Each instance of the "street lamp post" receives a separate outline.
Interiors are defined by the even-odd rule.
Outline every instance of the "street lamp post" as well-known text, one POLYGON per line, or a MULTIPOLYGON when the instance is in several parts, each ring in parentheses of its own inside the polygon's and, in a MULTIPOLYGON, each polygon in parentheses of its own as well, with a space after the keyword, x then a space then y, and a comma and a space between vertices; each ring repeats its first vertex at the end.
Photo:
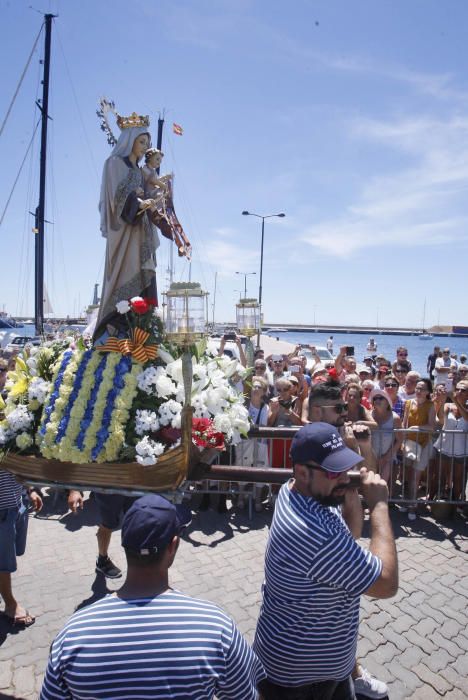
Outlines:
POLYGON ((244 297, 247 297, 247 285, 246 280, 248 275, 256 275, 256 272, 237 272, 236 270, 236 274, 239 275, 243 275, 244 277, 244 297))
POLYGON ((260 316, 260 320, 257 338, 257 346, 259 346, 260 342, 261 327, 262 305, 262 288, 263 266, 264 235, 264 225, 265 219, 270 218, 277 217, 282 218, 286 217, 284 213, 273 214, 267 215, 261 215, 244 210, 241 215, 250 216, 254 216, 262 219, 261 247, 260 269, 259 288, 259 298, 260 316))

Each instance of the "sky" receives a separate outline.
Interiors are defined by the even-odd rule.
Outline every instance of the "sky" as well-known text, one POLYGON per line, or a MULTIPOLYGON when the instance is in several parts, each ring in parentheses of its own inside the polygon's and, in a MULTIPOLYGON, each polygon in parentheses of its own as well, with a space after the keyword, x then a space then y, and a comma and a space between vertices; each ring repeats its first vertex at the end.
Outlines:
MULTIPOLYGON (((3 69, 0 114, 2 124, 42 23, 41 11, 58 14, 53 24, 46 219, 46 285, 55 315, 75 315, 91 302, 94 284, 102 281, 105 241, 100 234, 97 208, 102 167, 110 150, 95 113, 101 96, 114 100, 119 114, 150 114, 154 142, 158 114, 165 114, 162 173, 174 171, 175 208, 194 249, 192 267, 175 255, 174 280, 197 280, 209 294, 209 316, 217 321, 235 320, 235 302, 244 291, 245 272, 249 297, 258 296, 262 220, 242 215, 243 209, 263 216, 284 212, 286 217, 265 220, 263 283, 263 307, 265 323, 353 324, 410 327, 425 325, 468 325, 466 268, 468 257, 468 75, 466 71, 466 33, 468 5, 464 0, 300 0, 285 4, 282 0, 82 0, 78 3, 64 0, 23 0, 1 0, 0 53, 3 69), (183 137, 172 133, 173 121, 183 127, 183 137)), ((0 308, 20 316, 33 315, 33 211, 38 202, 39 129, 26 156, 39 114, 34 102, 41 94, 43 32, 0 138, 0 217, 18 179, 0 228, 0 308)), ((169 243, 164 239, 158 254, 157 286, 162 293, 168 282, 169 243)))

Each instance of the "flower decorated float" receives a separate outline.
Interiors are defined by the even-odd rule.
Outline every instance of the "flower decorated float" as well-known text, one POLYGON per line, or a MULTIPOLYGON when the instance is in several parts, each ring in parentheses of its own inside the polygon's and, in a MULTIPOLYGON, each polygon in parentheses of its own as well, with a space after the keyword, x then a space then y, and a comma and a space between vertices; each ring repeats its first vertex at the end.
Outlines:
MULTIPOLYGON (((130 490, 163 490, 177 488, 187 477, 190 470, 209 452, 224 450, 226 444, 236 444, 249 429, 248 415, 242 397, 233 386, 233 379, 245 376, 246 370, 235 359, 213 356, 205 352, 203 339, 196 344, 176 346, 164 331, 158 308, 152 299, 138 297, 118 303, 119 314, 125 316, 128 326, 127 338, 108 338, 104 344, 87 347, 84 342, 59 341, 28 349, 16 359, 16 368, 8 374, 6 399, 0 403, 0 451, 3 455, 2 466, 29 481, 77 486, 130 490)), ((197 333, 193 326, 191 333, 185 331, 185 340, 193 340, 197 333)), ((171 317, 179 335, 184 325, 171 317)))
MULTIPOLYGON (((176 283, 167 291, 167 317, 164 325, 157 301, 155 257, 159 243, 157 227, 169 238, 176 218, 167 217, 161 226, 161 196, 150 198, 139 162, 151 147, 148 117, 133 115, 116 119, 122 132, 104 166, 100 203, 101 231, 107 243, 102 297, 92 342, 57 341, 28 349, 17 358, 15 369, 7 375, 6 398, 0 400, 0 465, 27 482, 123 491, 167 490, 177 488, 207 455, 224 449, 226 444, 236 444, 249 429, 248 414, 235 383, 245 376, 246 370, 235 360, 206 353, 205 294, 197 283, 176 283)), ((151 180, 151 196, 157 181, 151 180)))

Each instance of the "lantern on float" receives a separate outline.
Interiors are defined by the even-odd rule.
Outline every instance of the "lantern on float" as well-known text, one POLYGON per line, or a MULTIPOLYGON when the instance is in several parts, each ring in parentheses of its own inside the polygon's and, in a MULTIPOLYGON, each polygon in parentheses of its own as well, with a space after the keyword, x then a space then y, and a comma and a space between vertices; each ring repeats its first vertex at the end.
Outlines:
POLYGON ((260 325, 260 307, 256 298, 245 298, 240 300, 236 305, 236 322, 238 331, 240 335, 247 336, 248 340, 246 344, 246 352, 247 362, 249 366, 253 366, 254 360, 254 350, 251 339, 255 335, 259 335, 260 325))
POLYGON ((168 340, 181 347, 185 350, 182 356, 182 368, 185 392, 185 406, 189 406, 191 401, 191 390, 193 374, 192 357, 189 348, 206 336, 207 323, 206 318, 206 305, 207 293, 202 290, 200 284, 189 282, 171 283, 169 290, 166 293, 166 320, 165 327, 168 340))

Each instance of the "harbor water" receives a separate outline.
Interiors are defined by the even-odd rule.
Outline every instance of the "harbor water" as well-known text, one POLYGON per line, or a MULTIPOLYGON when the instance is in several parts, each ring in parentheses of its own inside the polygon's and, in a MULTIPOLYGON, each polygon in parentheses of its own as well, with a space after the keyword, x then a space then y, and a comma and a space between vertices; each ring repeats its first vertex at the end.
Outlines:
MULTIPOLYGON (((427 357, 433 350, 434 346, 439 346, 440 348, 449 347, 451 352, 459 356, 463 353, 468 355, 468 338, 464 337, 444 336, 439 336, 426 340, 422 340, 417 336, 385 335, 380 334, 372 336, 377 346, 377 353, 382 354, 392 363, 396 358, 396 347, 403 346, 408 349, 408 358, 411 362, 414 370, 420 372, 422 376, 426 376, 427 357)), ((370 353, 365 349, 371 336, 349 333, 333 334, 333 355, 338 354, 340 346, 354 346, 354 355, 358 363, 367 355, 376 353, 370 353)), ((295 344, 309 344, 323 347, 330 336, 330 333, 314 332, 295 332, 269 333, 270 337, 277 337, 281 340, 295 344)))

